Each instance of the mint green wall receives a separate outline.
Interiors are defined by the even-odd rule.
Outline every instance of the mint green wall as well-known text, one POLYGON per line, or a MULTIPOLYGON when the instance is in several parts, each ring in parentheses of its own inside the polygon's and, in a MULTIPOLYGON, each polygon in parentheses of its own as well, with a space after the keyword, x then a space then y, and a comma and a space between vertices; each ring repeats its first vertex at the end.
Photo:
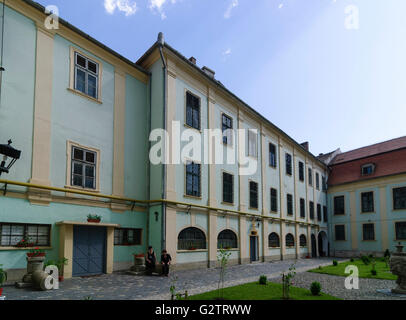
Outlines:
POLYGON ((85 146, 100 149, 100 193, 112 194, 113 155, 114 95, 114 70, 113 66, 94 56, 82 48, 80 50, 101 62, 103 66, 102 77, 102 105, 68 91, 70 72, 70 46, 74 45, 60 36, 55 36, 54 45, 54 69, 52 117, 51 158, 51 181, 53 186, 62 187, 66 186, 66 142, 70 140, 85 146))
MULTIPOLYGON (((88 214, 96 214, 102 216, 102 222, 109 223, 119 224, 123 227, 146 228, 146 212, 138 212, 112 213, 110 209, 72 205, 57 203, 52 203, 48 206, 40 206, 32 205, 26 200, 5 197, 1 199, 0 214, 1 222, 20 223, 27 223, 52 224, 52 235, 51 242, 52 250, 47 250, 47 259, 55 259, 58 257, 59 243, 59 227, 54 224, 64 220, 85 222, 88 214)), ((6 269, 26 268, 25 251, 17 250, 0 251, 0 263, 6 269)), ((126 247, 115 246, 114 255, 114 261, 132 261, 133 257, 130 255, 137 250, 145 251, 146 235, 144 231, 143 238, 143 245, 126 247)))
MULTIPOLYGON (((33 125, 35 73, 36 39, 36 28, 34 22, 28 19, 22 15, 6 7, 5 14, 4 55, 4 66, 6 71, 2 73, 2 92, 0 110, 0 144, 6 143, 11 138, 16 149, 22 150, 21 158, 16 162, 7 176, 7 179, 27 182, 31 176, 32 141, 33 125)), ((2 5, 0 5, 0 10, 2 10, 2 5)), ((4 174, 1 178, 6 178, 4 174)))
POLYGON ((125 196, 141 200, 147 199, 147 171, 149 163, 148 155, 147 110, 149 106, 147 102, 148 93, 148 86, 131 76, 126 75, 126 104, 125 127, 125 167, 124 171, 125 177, 125 196))

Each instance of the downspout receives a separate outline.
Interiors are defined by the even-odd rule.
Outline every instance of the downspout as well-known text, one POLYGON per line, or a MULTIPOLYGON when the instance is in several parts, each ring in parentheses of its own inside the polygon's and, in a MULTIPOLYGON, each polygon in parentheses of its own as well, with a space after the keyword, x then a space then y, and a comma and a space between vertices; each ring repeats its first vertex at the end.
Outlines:
MULTIPOLYGON (((165 45, 163 34, 161 31, 158 35, 158 44, 160 55, 162 61, 164 74, 163 77, 163 129, 166 133, 167 103, 167 67, 163 52, 164 43, 165 45)), ((162 203, 162 221, 161 230, 162 234, 161 239, 161 250, 166 249, 166 203, 162 203)), ((164 143, 165 154, 164 161, 162 165, 163 174, 162 185, 162 199, 167 199, 166 192, 166 174, 167 170, 166 165, 166 153, 168 152, 166 143, 166 139, 164 143)))
MULTIPOLYGON (((148 145, 148 149, 147 151, 148 155, 151 149, 151 141, 149 138, 150 132, 151 134, 152 122, 151 124, 152 118, 152 75, 153 77, 152 72, 150 72, 149 79, 149 108, 147 116, 147 125, 148 145)), ((147 200, 151 200, 151 180, 150 182, 151 176, 151 162, 146 162, 148 163, 147 170, 147 200)), ((150 236, 151 214, 151 205, 152 204, 148 203, 147 208, 148 212, 147 227, 147 235, 146 235, 148 243, 150 243, 150 236)))

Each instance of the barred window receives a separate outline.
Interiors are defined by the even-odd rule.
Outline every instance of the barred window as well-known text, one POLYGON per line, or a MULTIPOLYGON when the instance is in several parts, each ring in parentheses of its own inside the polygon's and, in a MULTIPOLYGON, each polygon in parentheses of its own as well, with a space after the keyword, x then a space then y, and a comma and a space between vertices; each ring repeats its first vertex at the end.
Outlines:
POLYGON ((33 224, 7 223, 0 223, 0 246, 3 247, 16 246, 21 240, 25 239, 34 246, 50 246, 51 225, 33 224))
POLYGON ((304 181, 304 164, 303 162, 299 162, 299 179, 300 181, 304 181))
POLYGON ((224 114, 222 116, 222 125, 223 139, 223 143, 227 145, 231 145, 232 143, 232 136, 233 122, 232 118, 224 114))
POLYGON ((114 245, 141 245, 142 243, 142 229, 128 228, 116 228, 114 234, 114 245))
POLYGON ((249 182, 250 200, 250 208, 258 209, 258 183, 251 181, 249 182))
POLYGON ((323 192, 327 191, 327 186, 326 179, 323 175, 322 177, 322 191, 325 191, 323 192))
POLYGON ((319 190, 320 188, 319 173, 316 172, 316 189, 319 190))
POLYGON ((218 234, 218 249, 234 249, 238 248, 238 243, 236 234, 232 230, 226 229, 228 230, 224 230, 218 234))
POLYGON ((255 157, 257 157, 257 134, 256 130, 252 129, 249 129, 248 132, 248 156, 255 157))
POLYGON ((317 204, 317 219, 318 221, 322 221, 322 217, 321 206, 320 204, 317 204))
POLYGON ((301 198, 300 201, 300 216, 301 218, 305 218, 305 199, 301 198))
POLYGON ((291 194, 287 194, 287 214, 289 215, 293 215, 293 198, 291 194))
POLYGON ((292 156, 290 154, 286 153, 285 155, 286 167, 286 174, 288 175, 292 175, 292 156))
POLYGON ((323 216, 324 222, 328 222, 328 215, 327 206, 323 206, 323 216))
POLYGON ((269 234, 268 239, 269 247, 274 248, 279 248, 280 246, 280 242, 279 235, 277 233, 273 232, 274 233, 269 234))
POLYGON ((186 125, 195 129, 199 130, 201 129, 200 112, 200 98, 196 96, 189 92, 187 92, 186 95, 186 125))
POLYGON ((366 193, 361 193, 361 201, 362 211, 363 213, 367 213, 374 212, 374 193, 372 192, 364 192, 366 193))
POLYGON ((337 215, 344 215, 345 213, 345 200, 344 196, 337 196, 339 197, 334 197, 334 214, 337 215))
POLYGON ((345 241, 345 226, 343 225, 336 225, 335 228, 335 240, 338 241, 345 241))
POLYGON ((277 190, 272 188, 271 189, 271 211, 273 212, 277 212, 278 208, 277 202, 278 204, 277 195, 277 190))
POLYGON ((314 217, 314 203, 315 202, 311 201, 309 203, 309 209, 310 219, 312 219, 313 221, 314 217))
POLYGON ((186 195, 191 196, 200 197, 201 195, 201 165, 193 162, 190 162, 186 164, 186 195))
POLYGON ((225 172, 223 172, 223 202, 232 204, 234 201, 234 195, 233 191, 234 181, 234 176, 225 172))
POLYGON ((289 247, 294 247, 295 245, 294 240, 294 236, 290 233, 289 232, 286 236, 286 246, 289 247))
POLYGON ((363 224, 363 240, 366 241, 371 240, 375 240, 375 228, 374 224, 363 224))
POLYGON ((406 209, 406 187, 403 187, 399 188, 394 188, 393 191, 393 206, 395 210, 402 209, 406 209))
POLYGON ((397 222, 395 223, 396 235, 396 240, 406 240, 406 221, 404 222, 397 222))
POLYGON ((183 230, 179 233, 178 238, 178 250, 187 250, 206 249, 206 239, 205 235, 200 229, 192 227, 183 230))
POLYGON ((313 180, 312 169, 310 168, 308 168, 308 182, 311 187, 313 184, 313 180))
POLYGON ((269 160, 270 166, 276 168, 277 164, 277 160, 276 147, 274 144, 270 143, 269 144, 269 160))
POLYGON ((306 247, 307 245, 307 239, 305 235, 303 234, 301 235, 300 236, 300 246, 302 247, 306 247))

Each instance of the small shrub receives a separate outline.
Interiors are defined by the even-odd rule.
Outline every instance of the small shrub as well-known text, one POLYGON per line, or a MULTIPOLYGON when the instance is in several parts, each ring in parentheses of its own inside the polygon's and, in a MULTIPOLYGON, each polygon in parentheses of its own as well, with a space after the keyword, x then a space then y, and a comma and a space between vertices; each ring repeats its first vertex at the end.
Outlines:
POLYGON ((321 292, 321 284, 318 282, 313 282, 311 285, 310 290, 313 296, 319 296, 321 292))
POLYGON ((388 250, 390 249, 386 249, 384 253, 384 258, 390 257, 391 255, 390 251, 388 250))
POLYGON ((366 265, 369 265, 371 261, 371 259, 367 256, 362 256, 361 258, 362 262, 366 265))
POLYGON ((265 275, 261 275, 259 278, 259 284, 264 285, 268 284, 267 283, 267 277, 265 275))
POLYGON ((377 275, 377 271, 374 269, 372 269, 371 272, 372 275, 375 276, 377 275))
POLYGON ((354 262, 355 261, 353 257, 352 259, 351 257, 350 262, 354 262))
POLYGON ((336 266, 338 265, 338 261, 337 260, 333 260, 333 265, 336 266))
POLYGON ((321 270, 323 269, 322 266, 319 266, 318 269, 321 270))
POLYGON ((370 259, 374 259, 374 255, 373 254, 369 254, 368 256, 370 259))

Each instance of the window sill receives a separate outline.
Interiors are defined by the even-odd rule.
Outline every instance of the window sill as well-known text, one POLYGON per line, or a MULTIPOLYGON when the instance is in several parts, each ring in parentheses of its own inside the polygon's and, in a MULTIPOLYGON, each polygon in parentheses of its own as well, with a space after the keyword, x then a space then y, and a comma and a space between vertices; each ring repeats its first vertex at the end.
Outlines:
POLYGON ((235 205, 234 201, 233 203, 227 202, 222 201, 221 204, 224 205, 231 206, 235 206, 235 205))
POLYGON ((361 210, 360 214, 376 214, 376 212, 375 211, 369 212, 362 212, 361 210))
POLYGON ((186 128, 194 130, 200 133, 202 133, 202 130, 200 129, 198 129, 189 125, 185 123, 184 122, 184 127, 186 127, 186 128))
MULTIPOLYGON (((239 251, 239 248, 233 248, 229 249, 224 249, 222 250, 231 251, 239 251)), ((217 249, 218 253, 221 249, 217 249)))
POLYGON ((85 192, 100 193, 100 190, 98 189, 92 189, 80 187, 75 186, 65 185, 65 188, 68 189, 83 191, 85 192))
POLYGON ((68 91, 72 92, 72 93, 88 99, 96 103, 100 104, 104 103, 99 99, 97 99, 87 95, 83 93, 82 92, 72 88, 67 88, 68 91))
POLYGON ((201 252, 208 252, 208 250, 206 249, 198 249, 194 250, 177 250, 177 253, 186 253, 201 252))
POLYGON ((281 247, 268 247, 268 249, 281 249, 281 247))
POLYGON ((202 197, 200 196, 195 196, 184 194, 185 199, 186 198, 189 198, 198 200, 202 200, 202 197))
POLYGON ((138 246, 142 244, 114 244, 115 247, 121 247, 119 246, 124 247, 129 247, 138 246))
POLYGON ((41 250, 52 250, 53 248, 48 246, 44 247, 38 246, 40 247, 33 246, 35 247, 31 247, 25 248, 16 247, 10 246, 12 247, 0 247, 0 251, 27 251, 32 250, 38 248, 41 250))

